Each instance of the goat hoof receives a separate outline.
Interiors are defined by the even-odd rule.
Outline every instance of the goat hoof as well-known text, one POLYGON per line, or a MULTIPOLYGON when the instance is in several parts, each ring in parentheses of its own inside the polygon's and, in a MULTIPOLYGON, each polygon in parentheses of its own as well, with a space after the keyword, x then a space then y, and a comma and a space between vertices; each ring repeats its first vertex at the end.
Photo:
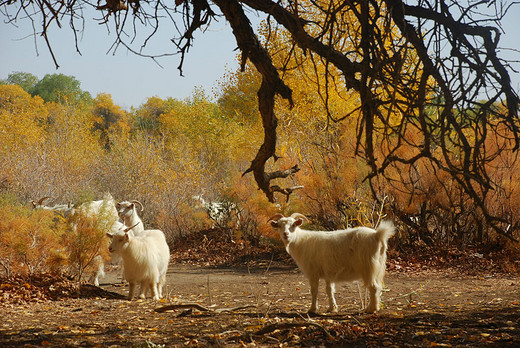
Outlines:
POLYGON ((375 313, 376 311, 377 313, 377 308, 373 308, 369 307, 366 309, 366 313, 371 314, 375 313))
POLYGON ((338 313, 338 307, 333 307, 331 308, 330 308, 326 311, 329 313, 338 313))

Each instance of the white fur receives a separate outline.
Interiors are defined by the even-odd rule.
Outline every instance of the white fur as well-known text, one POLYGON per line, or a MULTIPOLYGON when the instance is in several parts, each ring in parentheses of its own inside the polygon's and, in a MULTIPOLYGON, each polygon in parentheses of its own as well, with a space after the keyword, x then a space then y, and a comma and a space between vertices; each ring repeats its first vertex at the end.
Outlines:
POLYGON ((99 280, 100 278, 105 276, 104 267, 104 261, 101 255, 96 255, 98 256, 95 256, 92 262, 93 264, 93 271, 89 280, 93 285, 98 286, 99 286, 99 280))
POLYGON ((118 213, 115 206, 115 201, 111 194, 108 193, 104 195, 103 200, 92 201, 86 202, 82 204, 77 208, 72 208, 71 214, 77 213, 79 212, 87 216, 102 218, 109 228, 113 223, 119 219, 118 213))
MULTIPOLYGON (((115 205, 115 201, 110 193, 106 193, 102 200, 90 201, 83 203, 77 208, 72 208, 67 211, 65 216, 79 213, 89 217, 95 217, 98 219, 98 223, 102 223, 102 227, 106 232, 111 231, 116 231, 121 228, 122 224, 118 222, 119 218, 115 205)), ((99 255, 94 258, 93 271, 90 278, 90 282, 95 286, 99 286, 99 279, 105 276, 103 258, 99 255)))
POLYGON ((311 288, 312 302, 309 312, 316 312, 319 280, 324 279, 326 283, 326 290, 329 300, 329 306, 328 311, 337 312, 337 306, 334 296, 336 282, 362 280, 370 294, 370 301, 366 311, 372 313, 380 309, 380 298, 386 266, 386 259, 387 241, 395 232, 395 227, 391 222, 383 221, 376 230, 366 227, 359 227, 350 229, 326 232, 327 231, 308 231, 299 227, 303 222, 304 216, 296 213, 289 217, 278 215, 270 219, 272 226, 278 229, 287 251, 295 261, 310 283, 311 288))
POLYGON ((137 236, 141 234, 145 230, 144 225, 137 211, 136 206, 136 202, 141 208, 142 212, 143 208, 142 204, 138 201, 125 201, 116 203, 116 209, 119 217, 123 222, 127 226, 134 226, 132 229, 133 233, 137 236))
POLYGON ((123 260, 124 274, 125 278, 129 283, 129 299, 133 299, 136 284, 141 283, 141 290, 140 297, 144 299, 146 290, 150 288, 153 299, 157 300, 162 297, 162 289, 166 279, 166 273, 170 257, 170 251, 163 232, 159 230, 146 230, 139 236, 135 236, 129 227, 112 234, 107 234, 111 239, 110 252, 115 253, 120 253, 123 260))
POLYGON ((192 197, 196 202, 197 200, 196 207, 197 209, 201 208, 204 209, 211 221, 215 223, 217 227, 227 227, 228 223, 234 222, 234 228, 239 229, 241 217, 240 210, 236 203, 232 202, 228 200, 223 200, 219 202, 205 200, 202 195, 197 195, 192 197))
MULTIPOLYGON (((33 207, 37 209, 42 209, 51 210, 61 215, 62 217, 69 218, 75 214, 82 214, 87 217, 93 217, 97 218, 98 223, 102 224, 101 227, 106 232, 112 231, 113 232, 118 231, 123 225, 118 222, 119 218, 114 199, 110 193, 106 193, 102 200, 90 201, 84 202, 78 207, 74 207, 71 203, 67 204, 60 204, 52 206, 47 206, 43 205, 43 202, 51 197, 43 197, 38 202, 32 201, 33 207)), ((90 267, 93 270, 89 280, 94 286, 99 286, 99 279, 105 276, 103 257, 100 255, 95 256, 90 267)), ((74 224, 72 227, 75 229, 78 227, 74 224)), ((111 262, 116 262, 113 258, 111 262)))

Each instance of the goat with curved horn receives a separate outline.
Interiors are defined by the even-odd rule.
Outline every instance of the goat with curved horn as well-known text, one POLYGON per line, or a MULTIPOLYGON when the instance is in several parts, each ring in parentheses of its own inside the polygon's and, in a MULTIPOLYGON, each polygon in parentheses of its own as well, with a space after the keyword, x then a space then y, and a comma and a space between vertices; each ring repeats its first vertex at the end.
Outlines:
POLYGON ((136 200, 132 200, 129 202, 136 204, 138 204, 140 206, 140 210, 141 212, 144 211, 144 207, 142 203, 140 201, 136 200))
POLYGON ((132 226, 133 233, 137 236, 141 234, 145 230, 144 225, 137 211, 136 205, 140 205, 139 206, 142 212, 144 210, 142 203, 136 200, 130 201, 124 201, 116 203, 116 207, 117 213, 119 217, 123 222, 127 226, 132 226))
POLYGON ((44 201, 48 199, 50 199, 53 197, 47 196, 40 198, 36 203, 33 199, 31 202, 33 206, 33 208, 41 207, 42 206, 44 201))

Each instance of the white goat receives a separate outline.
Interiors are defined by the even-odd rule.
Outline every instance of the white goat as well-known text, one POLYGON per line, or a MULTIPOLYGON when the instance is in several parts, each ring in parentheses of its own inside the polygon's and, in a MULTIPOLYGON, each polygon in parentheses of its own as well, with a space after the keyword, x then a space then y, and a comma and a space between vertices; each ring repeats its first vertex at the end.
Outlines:
POLYGON ((73 209, 73 207, 72 203, 64 204, 57 204, 53 206, 47 206, 43 204, 44 201, 48 199, 52 199, 50 198, 52 197, 46 196, 37 201, 32 200, 31 203, 34 209, 38 209, 47 210, 53 211, 59 214, 63 213, 64 214, 68 213, 69 211, 73 209))
POLYGON ((100 278, 105 276, 104 260, 102 256, 101 255, 97 255, 92 259, 92 264, 93 270, 89 279, 89 282, 96 286, 99 286, 99 280, 100 278))
MULTIPOLYGON (((123 225, 117 221, 119 218, 115 205, 115 201, 111 195, 107 192, 101 200, 91 201, 85 202, 76 207, 71 204, 60 204, 52 206, 46 206, 42 203, 51 197, 43 197, 37 202, 31 201, 35 209, 40 209, 51 210, 60 215, 68 219, 77 214, 90 218, 95 218, 100 228, 106 232, 119 230, 123 225)), ((92 261, 90 268, 93 269, 89 281, 96 286, 99 286, 99 279, 105 275, 104 270, 104 260, 101 255, 97 255, 92 261)), ((72 228, 77 229, 77 224, 72 222, 72 228)), ((111 262, 117 262, 113 257, 111 262)))
POLYGON ((116 203, 116 209, 119 217, 126 226, 136 226, 132 230, 136 236, 140 235, 144 230, 144 224, 139 216, 136 208, 136 204, 140 206, 141 213, 144 209, 142 203, 136 200, 131 201, 124 201, 116 203))
POLYGON ((380 309, 380 298, 386 266, 387 241, 395 232, 395 227, 391 222, 383 221, 376 230, 366 227, 360 227, 335 231, 310 231, 299 228, 307 218, 303 214, 295 213, 288 218, 280 214, 273 216, 269 220, 274 228, 278 229, 287 251, 295 261, 310 283, 312 300, 309 312, 314 313, 317 309, 317 299, 319 280, 324 279, 326 283, 326 290, 329 300, 328 312, 337 312, 338 308, 334 297, 335 287, 335 282, 361 280, 369 291, 370 295, 370 301, 366 311, 372 313, 380 309))
MULTIPOLYGON (((96 255, 92 261, 92 265, 91 266, 92 272, 89 279, 90 283, 96 286, 99 286, 99 279, 105 276, 105 259, 100 255, 96 255)), ((125 225, 118 221, 115 221, 111 227, 109 233, 116 233, 120 230, 125 228, 125 225)), ((110 258, 110 264, 121 264, 121 255, 117 253, 111 253, 110 258)))
MULTIPOLYGON (((108 233, 109 231, 113 232, 119 230, 123 225, 118 222, 119 218, 115 205, 115 201, 110 193, 106 193, 101 200, 83 202, 80 206, 71 208, 64 213, 67 218, 76 214, 81 214, 86 217, 95 218, 101 229, 108 233)), ((93 260, 93 266, 92 264, 93 271, 89 280, 94 286, 99 286, 99 279, 105 275, 104 270, 104 261, 102 256, 98 255, 93 260)), ((117 262, 113 257, 111 262, 117 262)))
POLYGON ((229 224, 233 223, 235 230, 240 226, 240 221, 241 217, 240 210, 236 203, 232 202, 228 200, 223 200, 219 202, 205 200, 202 195, 196 195, 192 197, 197 203, 197 208, 201 208, 204 209, 211 221, 215 223, 217 227, 228 227, 229 224))
POLYGON ((71 214, 80 213, 86 216, 95 217, 99 220, 103 221, 109 229, 115 221, 119 219, 118 213, 115 206, 116 202, 110 193, 106 193, 102 200, 90 201, 82 203, 78 208, 72 208, 71 214))
POLYGON ((123 260, 124 274, 125 278, 129 283, 129 292, 128 299, 133 299, 136 284, 141 283, 141 289, 139 297, 144 298, 146 290, 150 288, 153 299, 157 300, 162 297, 162 290, 166 280, 166 276, 170 255, 170 251, 163 232, 159 230, 146 230, 139 236, 135 236, 132 230, 135 226, 131 226, 120 230, 115 233, 106 233, 111 240, 109 249, 111 253, 120 253, 123 260))

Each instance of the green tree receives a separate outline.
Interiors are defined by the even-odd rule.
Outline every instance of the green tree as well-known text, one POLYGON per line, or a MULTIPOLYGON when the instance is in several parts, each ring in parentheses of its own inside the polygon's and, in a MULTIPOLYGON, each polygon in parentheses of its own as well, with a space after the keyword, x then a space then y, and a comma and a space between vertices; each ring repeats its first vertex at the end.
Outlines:
POLYGON ((89 92, 81 90, 79 81, 75 77, 62 74, 47 74, 35 85, 32 94, 34 95, 38 95, 47 102, 55 102, 62 103, 66 101, 73 102, 90 102, 92 98, 89 92))
POLYGON ((38 82, 38 77, 30 73, 22 72, 14 72, 9 74, 7 79, 1 81, 2 84, 14 84, 18 85, 24 89, 27 93, 32 94, 35 86, 38 82))

